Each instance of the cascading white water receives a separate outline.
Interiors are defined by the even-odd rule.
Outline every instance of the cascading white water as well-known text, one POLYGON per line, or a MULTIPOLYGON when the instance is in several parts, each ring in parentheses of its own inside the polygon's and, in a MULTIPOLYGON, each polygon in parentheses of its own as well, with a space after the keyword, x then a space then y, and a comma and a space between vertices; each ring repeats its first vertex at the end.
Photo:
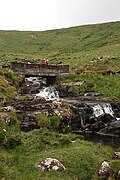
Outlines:
POLYGON ((111 115, 112 117, 114 114, 114 112, 113 111, 110 103, 105 103, 103 104, 102 105, 102 106, 104 110, 104 112, 111 115))
POLYGON ((93 106, 93 115, 94 113, 95 117, 98 117, 102 115, 103 113, 104 115, 104 112, 102 108, 98 103, 97 105, 93 106))
POLYGON ((40 92, 36 94, 36 97, 43 97, 46 101, 51 100, 59 100, 59 96, 57 91, 56 90, 53 86, 51 86, 43 88, 40 92))
POLYGON ((28 82, 32 82, 34 84, 43 84, 41 85, 45 84, 44 85, 46 84, 44 79, 39 77, 28 77, 24 79, 28 81, 28 82))
POLYGON ((96 104, 94 107, 93 105, 93 113, 95 117, 98 117, 106 113, 111 115, 112 117, 114 114, 114 113, 110 104, 111 103, 104 103, 100 104, 96 104))
POLYGON ((59 96, 57 91, 56 90, 53 86, 45 87, 44 87, 46 84, 45 80, 43 78, 33 77, 30 77, 26 78, 26 80, 34 84, 38 84, 38 83, 43 86, 43 87, 42 91, 40 88, 39 93, 35 94, 32 95, 38 97, 43 97, 46 101, 53 100, 59 100, 59 96))
POLYGON ((24 79, 28 81, 30 82, 35 83, 37 82, 38 84, 38 78, 36 77, 28 77, 24 79))

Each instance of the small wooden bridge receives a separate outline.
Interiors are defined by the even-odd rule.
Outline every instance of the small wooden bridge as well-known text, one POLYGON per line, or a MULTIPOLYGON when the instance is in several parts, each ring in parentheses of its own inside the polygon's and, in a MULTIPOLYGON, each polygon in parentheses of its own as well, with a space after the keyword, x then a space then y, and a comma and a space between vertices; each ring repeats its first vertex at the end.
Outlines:
POLYGON ((69 73, 69 65, 57 65, 59 66, 51 65, 46 65, 36 64, 32 64, 22 63, 12 62, 11 65, 11 67, 10 67, 16 74, 27 77, 27 76, 36 77, 34 76, 38 77, 36 76, 41 77, 55 77, 67 74, 69 73))

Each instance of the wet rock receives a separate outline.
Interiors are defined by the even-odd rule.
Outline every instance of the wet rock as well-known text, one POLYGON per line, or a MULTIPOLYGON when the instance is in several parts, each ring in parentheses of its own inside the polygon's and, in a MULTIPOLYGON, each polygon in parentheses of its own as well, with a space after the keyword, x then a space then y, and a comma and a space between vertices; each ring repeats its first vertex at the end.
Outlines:
POLYGON ((32 84, 34 83, 29 82, 25 84, 20 88, 19 93, 24 94, 30 94, 34 92, 39 92, 40 84, 38 83, 32 84))
MULTIPOLYGON (((104 123, 102 123, 102 122, 98 120, 99 121, 94 122, 96 123, 91 124, 91 130, 94 132, 96 132, 103 128, 104 128, 104 123)), ((95 119, 94 118, 94 120, 95 120, 95 119)))
POLYGON ((35 165, 35 167, 41 171, 48 171, 53 170, 58 171, 62 171, 66 169, 64 165, 58 160, 53 158, 46 158, 46 159, 38 161, 35 165))
POLYGON ((73 114, 73 113, 69 105, 66 101, 62 99, 59 101, 56 100, 52 101, 46 101, 42 98, 31 98, 29 99, 25 99, 23 102, 22 100, 15 102, 12 104, 13 106, 16 110, 18 118, 23 123, 20 123, 21 129, 27 131, 34 129, 39 128, 36 124, 37 123, 35 119, 31 120, 32 116, 36 115, 37 114, 43 114, 47 116, 56 116, 59 118, 60 122, 61 123, 65 122, 66 125, 70 124, 73 114), (31 123, 32 121, 32 125, 31 123))
POLYGON ((65 118, 68 119, 70 119, 72 115, 71 109, 70 108, 68 104, 65 100, 55 101, 57 100, 53 101, 46 101, 42 99, 34 99, 31 101, 32 100, 27 100, 23 102, 16 102, 18 103, 13 106, 17 109, 15 110, 21 110, 21 112, 28 111, 31 113, 33 112, 33 113, 37 111, 37 113, 43 113, 47 115, 55 115, 59 116, 61 120, 65 118))
POLYGON ((29 121, 30 122, 21 122, 20 124, 20 128, 21 130, 26 132, 30 131, 34 129, 35 129, 39 128, 36 126, 38 125, 34 123, 29 121))
POLYGON ((104 123, 108 123, 109 121, 109 123, 113 121, 116 121, 116 118, 109 114, 105 113, 106 114, 103 114, 98 117, 97 117, 99 121, 103 122, 104 123))
POLYGON ((112 158, 115 159, 120 159, 120 152, 113 152, 112 158))
POLYGON ((108 162, 107 161, 103 161, 101 165, 99 170, 98 175, 105 180, 108 180, 110 172, 110 166, 108 162))
POLYGON ((113 135, 120 136, 120 121, 117 121, 107 124, 107 126, 99 131, 99 133, 106 134, 107 135, 108 134, 112 136, 113 135))

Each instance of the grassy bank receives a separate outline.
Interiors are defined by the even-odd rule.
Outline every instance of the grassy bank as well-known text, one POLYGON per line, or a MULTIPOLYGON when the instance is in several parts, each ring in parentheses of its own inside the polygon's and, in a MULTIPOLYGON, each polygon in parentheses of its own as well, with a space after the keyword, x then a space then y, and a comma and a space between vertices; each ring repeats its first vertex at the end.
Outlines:
POLYGON ((120 74, 118 74, 110 76, 106 76, 99 74, 98 74, 94 72, 88 72, 87 74, 81 73, 79 75, 73 74, 67 76, 62 78, 61 78, 60 82, 62 86, 63 83, 77 82, 81 81, 83 84, 80 86, 73 86, 68 88, 68 92, 70 92, 74 95, 77 96, 82 95, 87 92, 95 92, 99 93, 103 96, 112 100, 119 100, 120 98, 120 83, 119 78, 120 80, 120 74))
POLYGON ((1 101, 0 99, 0 104, 10 101, 17 95, 17 89, 19 85, 18 86, 19 82, 18 78, 14 73, 14 72, 10 70, 6 71, 4 71, 1 67, 0 69, 0 97, 1 101))
POLYGON ((112 166, 111 173, 112 178, 118 170, 120 164, 119 160, 117 165, 117 167, 115 161, 112 160, 112 148, 106 146, 102 146, 99 144, 94 144, 90 142, 84 141, 81 136, 69 135, 59 135, 54 132, 50 132, 45 130, 41 131, 42 130, 36 130, 26 133, 21 133, 21 144, 13 148, 8 149, 3 146, 0 151, 1 157, 0 163, 1 165, 0 175, 2 179, 20 179, 18 180, 27 179, 36 179, 34 180, 41 179, 55 179, 53 180, 60 179, 58 180, 67 179, 69 180, 74 179, 98 179, 98 172, 101 162, 106 159, 110 162, 112 166), (47 158, 48 157, 59 159, 63 163, 66 168, 66 170, 62 172, 57 172, 53 171, 49 172, 42 172, 38 171, 35 167, 35 163, 39 160, 47 158), (114 169, 114 174, 113 172, 114 169))

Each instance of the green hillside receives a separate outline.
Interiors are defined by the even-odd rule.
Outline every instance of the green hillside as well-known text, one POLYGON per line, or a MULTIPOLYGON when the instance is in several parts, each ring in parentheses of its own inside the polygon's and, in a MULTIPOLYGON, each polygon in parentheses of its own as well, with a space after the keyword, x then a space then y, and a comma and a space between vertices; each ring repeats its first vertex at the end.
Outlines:
POLYGON ((115 23, 111 23, 92 25, 82 26, 65 29, 47 31, 43 32, 31 32, 9 31, 0 31, 0 46, 1 52, 13 53, 24 54, 30 54, 34 55, 38 54, 39 55, 47 53, 48 54, 52 52, 61 53, 71 53, 83 51, 88 51, 105 46, 119 44, 120 42, 120 22, 113 22, 115 23))
POLYGON ((64 63, 71 63, 77 60, 80 64, 84 61, 91 60, 94 56, 98 55, 105 56, 103 55, 112 56, 119 58, 120 56, 119 48, 120 40, 120 22, 109 23, 92 25, 81 26, 63 29, 47 31, 43 32, 34 32, 28 31, 24 32, 18 31, 0 31, 0 57, 2 64, 7 63, 11 60, 38 60, 39 57, 45 57, 49 59, 51 63, 55 63, 60 60, 63 60, 64 63))

